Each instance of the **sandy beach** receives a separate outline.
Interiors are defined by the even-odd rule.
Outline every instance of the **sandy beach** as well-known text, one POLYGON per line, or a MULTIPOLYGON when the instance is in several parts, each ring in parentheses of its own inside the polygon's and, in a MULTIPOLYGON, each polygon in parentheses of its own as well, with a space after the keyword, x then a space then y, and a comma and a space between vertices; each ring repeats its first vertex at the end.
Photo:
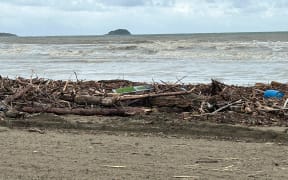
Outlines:
POLYGON ((0 180, 192 180, 288 180, 288 20, 288 0, 263 0, 78 0, 0 0, 0 180))
POLYGON ((1 150, 0 179, 113 179, 217 179, 287 179, 288 160, 287 162, 288 148, 287 143, 288 135, 284 132, 286 128, 278 128, 270 129, 260 128, 256 129, 196 122, 180 122, 176 119, 167 117, 158 118, 155 114, 155 124, 151 123, 151 117, 138 117, 128 118, 91 116, 87 117, 75 116, 58 116, 51 114, 32 116, 24 126, 15 123, 13 127, 0 127, 0 146, 1 150))
POLYGON ((0 122, 0 147, 2 151, 0 165, 0 179, 132 179, 287 179, 288 156, 287 111, 285 103, 287 96, 287 73, 285 65, 287 61, 287 32, 281 33, 238 33, 226 34, 144 35, 124 37, 87 36, 71 37, 28 37, 6 38, 0 44, 1 77, 0 90, 1 107, 0 122), (148 92, 132 93, 128 98, 123 94, 114 95, 112 90, 150 84, 148 92), (271 100, 262 97, 266 89, 275 89, 285 93, 283 98, 271 100), (147 97, 142 99, 141 94, 147 97))

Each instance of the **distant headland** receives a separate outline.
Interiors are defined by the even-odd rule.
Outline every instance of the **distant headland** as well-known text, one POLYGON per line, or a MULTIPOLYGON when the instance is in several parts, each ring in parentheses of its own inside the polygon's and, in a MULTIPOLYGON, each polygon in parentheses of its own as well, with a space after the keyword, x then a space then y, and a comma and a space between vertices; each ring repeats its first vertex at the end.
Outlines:
POLYGON ((0 32, 0 37, 17 37, 17 35, 15 34, 10 33, 6 33, 0 32))
POLYGON ((111 31, 106 35, 131 35, 131 33, 126 29, 119 29, 111 31))

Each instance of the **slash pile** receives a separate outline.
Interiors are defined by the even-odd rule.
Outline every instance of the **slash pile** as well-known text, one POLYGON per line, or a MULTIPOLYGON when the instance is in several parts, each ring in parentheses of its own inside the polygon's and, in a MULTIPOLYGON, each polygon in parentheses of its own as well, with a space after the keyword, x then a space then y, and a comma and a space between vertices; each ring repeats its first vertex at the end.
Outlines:
POLYGON ((164 82, 151 84, 121 80, 83 81, 70 81, 42 79, 43 78, 26 79, 19 77, 15 79, 4 78, 0 76, 0 110, 3 118, 8 117, 19 117, 26 113, 45 113, 85 115, 128 116, 139 114, 146 114, 154 111, 161 112, 177 113, 181 115, 182 119, 193 120, 214 120, 218 122, 239 123, 243 123, 253 125, 287 125, 288 118, 287 95, 282 98, 263 98, 264 91, 268 89, 275 89, 287 94, 288 90, 288 85, 276 82, 269 84, 257 83, 253 86, 248 87, 229 85, 214 80, 209 84, 197 84, 197 85, 177 83, 173 84, 164 82), (118 93, 119 88, 130 89, 134 87, 149 87, 138 91, 124 92, 118 93))

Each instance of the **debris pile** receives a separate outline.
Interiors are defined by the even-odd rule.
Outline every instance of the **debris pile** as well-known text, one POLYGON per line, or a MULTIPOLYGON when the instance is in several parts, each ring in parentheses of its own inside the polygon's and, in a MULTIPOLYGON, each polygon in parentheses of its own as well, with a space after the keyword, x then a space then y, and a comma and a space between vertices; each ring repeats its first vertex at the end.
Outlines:
POLYGON ((27 79, 19 77, 15 79, 4 78, 0 76, 0 110, 2 118, 9 117, 17 118, 25 116, 25 113, 40 113, 42 112, 60 114, 58 115, 69 114, 83 115, 128 116, 139 114, 146 114, 155 111, 161 112, 178 113, 184 120, 199 120, 212 119, 218 122, 241 123, 256 125, 287 125, 288 115, 287 99, 288 85, 276 82, 272 82, 269 84, 257 83, 251 87, 227 85, 218 81, 214 80, 209 84, 199 84, 195 85, 179 83, 179 82, 173 84, 164 82, 151 84, 121 80, 83 81, 70 81, 42 79, 42 78, 27 79))

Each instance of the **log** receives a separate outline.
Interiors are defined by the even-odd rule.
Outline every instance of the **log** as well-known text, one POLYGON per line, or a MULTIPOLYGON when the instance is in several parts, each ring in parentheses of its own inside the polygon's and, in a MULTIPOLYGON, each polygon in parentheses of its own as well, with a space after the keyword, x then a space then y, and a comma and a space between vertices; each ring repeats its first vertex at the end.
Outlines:
POLYGON ((78 104, 91 104, 98 105, 111 106, 117 102, 119 101, 130 100, 142 99, 150 97, 172 96, 179 95, 191 94, 194 89, 189 90, 191 91, 184 91, 172 92, 155 94, 151 94, 133 95, 126 95, 120 96, 116 95, 109 97, 96 96, 84 95, 78 95, 74 98, 74 102, 78 104))
POLYGON ((195 88, 190 89, 192 90, 186 91, 170 92, 165 93, 161 93, 155 94, 154 93, 139 95, 127 95, 119 96, 117 99, 118 101, 127 100, 141 99, 146 98, 152 97, 169 96, 184 95, 192 93, 195 88))
POLYGON ((202 101, 203 98, 200 96, 193 93, 190 93, 192 94, 186 97, 185 95, 185 98, 177 96, 164 96, 154 97, 154 98, 150 100, 150 102, 153 106, 166 107, 171 107, 175 106, 181 108, 185 108, 193 106, 199 106, 199 105, 202 101))
POLYGON ((83 95, 77 95, 74 99, 74 101, 75 103, 85 105, 85 104, 92 105, 90 104, 97 105, 111 106, 116 103, 117 98, 116 96, 110 97, 97 96, 83 95))
POLYGON ((165 107, 173 107, 175 106, 183 108, 190 107, 192 103, 191 100, 188 100, 181 98, 173 96, 164 96, 160 97, 156 97, 152 99, 151 100, 150 102, 152 106, 165 107))
POLYGON ((91 116, 95 115, 114 116, 112 115, 125 116, 134 115, 140 113, 146 113, 147 111, 147 109, 141 108, 123 108, 119 109, 115 108, 94 108, 90 109, 78 108, 73 109, 65 108, 53 108, 33 107, 24 107, 20 109, 22 110, 21 111, 29 113, 52 113, 60 115, 71 114, 78 115, 91 116))
POLYGON ((277 88, 275 87, 280 87, 283 86, 281 87, 287 86, 287 85, 280 82, 275 81, 271 81, 271 83, 270 83, 272 87, 277 88))
POLYGON ((59 99, 66 101, 68 101, 73 102, 74 100, 74 95, 72 94, 60 94, 59 97, 59 99))
POLYGON ((24 114, 14 109, 11 109, 5 112, 5 117, 14 118, 20 117, 24 114))
POLYGON ((5 105, 7 105, 17 99, 21 97, 26 93, 32 89, 33 87, 32 85, 28 85, 28 86, 24 88, 19 90, 14 94, 7 97, 2 101, 5 105))
POLYGON ((74 101, 75 103, 80 104, 90 104, 88 105, 93 104, 100 104, 102 99, 104 98, 99 96, 82 95, 77 95, 76 97, 75 95, 74 101))
POLYGON ((225 109, 235 104, 241 103, 242 101, 242 99, 239 100, 231 103, 230 103, 222 107, 221 107, 218 109, 212 112, 211 114, 215 114, 220 111, 225 109))

